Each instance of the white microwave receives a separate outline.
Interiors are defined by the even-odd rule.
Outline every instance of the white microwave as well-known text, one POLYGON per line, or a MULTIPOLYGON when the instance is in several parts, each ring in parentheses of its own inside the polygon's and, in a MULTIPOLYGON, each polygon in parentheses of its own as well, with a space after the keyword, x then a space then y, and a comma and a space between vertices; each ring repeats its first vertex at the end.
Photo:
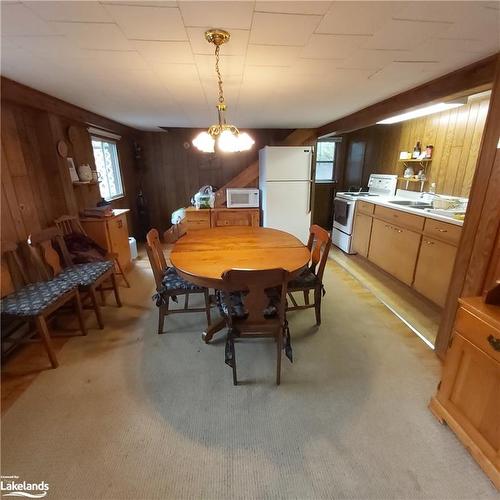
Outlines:
POLYGON ((227 208, 259 208, 259 189, 255 188, 227 188, 226 191, 227 208))

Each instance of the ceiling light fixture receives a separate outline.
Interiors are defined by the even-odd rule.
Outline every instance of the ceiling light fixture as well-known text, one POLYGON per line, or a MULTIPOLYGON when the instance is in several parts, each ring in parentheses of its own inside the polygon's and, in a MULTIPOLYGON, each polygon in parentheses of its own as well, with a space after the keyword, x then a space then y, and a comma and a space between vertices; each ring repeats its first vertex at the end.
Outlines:
POLYGON ((218 103, 216 107, 218 111, 218 123, 209 127, 208 131, 202 132, 192 141, 194 146, 202 152, 211 153, 215 152, 215 146, 220 150, 224 152, 237 152, 249 150, 254 145, 254 140, 246 133, 241 133, 236 126, 226 123, 225 112, 227 108, 225 103, 223 89, 223 83, 219 67, 220 51, 220 46, 230 40, 230 33, 220 29, 212 29, 205 32, 205 37, 208 42, 215 45, 215 68, 218 79, 218 86, 219 92, 218 103))
POLYGON ((463 105, 466 103, 466 99, 451 102, 441 103, 435 104, 411 111, 382 120, 377 122, 377 124, 392 124, 408 120, 415 118, 421 117, 440 112, 455 108, 463 105))

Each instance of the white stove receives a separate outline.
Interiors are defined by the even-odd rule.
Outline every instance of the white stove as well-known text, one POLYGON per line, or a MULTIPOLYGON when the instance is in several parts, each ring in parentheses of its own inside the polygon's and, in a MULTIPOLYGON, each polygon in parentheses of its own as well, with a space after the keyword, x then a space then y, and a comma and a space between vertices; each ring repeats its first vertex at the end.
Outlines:
POLYGON ((397 184, 397 175, 381 174, 371 174, 369 179, 367 192, 337 192, 334 201, 334 221, 332 235, 332 240, 334 244, 345 252, 350 254, 354 253, 351 248, 352 234, 354 219, 356 200, 379 196, 384 197, 390 197, 395 195, 397 184))

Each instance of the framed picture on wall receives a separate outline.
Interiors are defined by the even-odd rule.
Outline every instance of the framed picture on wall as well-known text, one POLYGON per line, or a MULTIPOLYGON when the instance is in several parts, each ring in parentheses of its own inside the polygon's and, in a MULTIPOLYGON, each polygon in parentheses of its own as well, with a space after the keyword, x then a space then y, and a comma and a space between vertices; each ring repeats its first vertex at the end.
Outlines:
POLYGON ((68 157, 66 158, 72 182, 79 182, 79 178, 73 159, 74 158, 68 157))

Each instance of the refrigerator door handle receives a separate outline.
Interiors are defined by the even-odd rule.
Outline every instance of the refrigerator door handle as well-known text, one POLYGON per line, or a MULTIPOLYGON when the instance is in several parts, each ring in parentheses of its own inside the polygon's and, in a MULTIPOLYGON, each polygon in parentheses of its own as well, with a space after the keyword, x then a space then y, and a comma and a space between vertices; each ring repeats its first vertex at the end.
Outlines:
POLYGON ((312 182, 310 181, 307 183, 309 184, 308 191, 307 209, 306 213, 311 213, 311 206, 312 192, 311 194, 312 186, 312 182))

